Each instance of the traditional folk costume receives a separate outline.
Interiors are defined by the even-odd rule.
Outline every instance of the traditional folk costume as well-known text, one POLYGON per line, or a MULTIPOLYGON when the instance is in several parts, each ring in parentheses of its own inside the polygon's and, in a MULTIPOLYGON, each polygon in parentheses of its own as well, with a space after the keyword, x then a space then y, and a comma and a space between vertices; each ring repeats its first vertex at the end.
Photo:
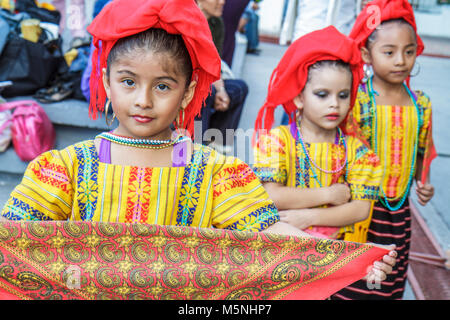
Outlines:
MULTIPOLYGON (((417 155, 421 154, 424 158, 422 181, 425 184, 430 163, 436 154, 433 143, 431 132, 431 103, 429 97, 421 91, 413 92, 409 89, 409 78, 405 87, 411 98, 411 104, 406 106, 388 105, 376 105, 376 93, 372 86, 372 78, 360 85, 355 106, 347 122, 347 128, 357 127, 365 141, 380 158, 383 174, 379 198, 374 207, 372 219, 368 233, 368 241, 381 244, 395 244, 398 257, 393 273, 381 284, 381 288, 374 290, 368 290, 366 285, 361 281, 337 293, 335 297, 339 299, 402 299, 407 275, 408 262, 411 234, 411 218, 408 198, 415 173, 417 162, 417 155)), ((371 1, 368 6, 375 5, 381 9, 381 22, 399 18, 404 18, 416 31, 416 26, 412 6, 406 1, 377 1, 371 1)), ((366 40, 373 30, 368 28, 366 22, 370 15, 367 8, 358 17, 350 36, 355 39, 360 47, 365 46, 366 40)), ((416 34, 418 46, 417 55, 422 54, 424 47, 421 38, 416 34)))
MULTIPOLYGON (((0 270, 8 270, 0 279, 0 299, 307 299, 323 299, 367 273, 367 268, 386 254, 387 250, 367 245, 335 241, 282 236, 253 232, 262 230, 280 220, 275 206, 248 165, 233 157, 225 157, 207 147, 195 145, 191 159, 177 159, 172 167, 148 168, 111 164, 109 143, 121 138, 104 132, 98 151, 92 140, 84 141, 59 151, 53 150, 45 153, 30 162, 21 184, 16 187, 2 212, 2 216, 15 221, 0 222, 0 270)), ((105 7, 88 28, 94 39, 93 67, 90 110, 94 117, 103 107, 106 97, 100 76, 110 50, 118 39, 152 28, 162 28, 170 33, 181 34, 191 57, 194 70, 193 75, 198 84, 192 101, 185 110, 182 126, 192 132, 192 121, 209 92, 211 83, 220 77, 220 62, 206 20, 193 0, 114 0, 105 7)))
MULTIPOLYGON (((92 140, 81 142, 60 151, 53 151, 43 154, 28 165, 22 182, 13 192, 2 214, 11 220, 71 220, 117 222, 133 222, 204 227, 211 227, 259 231, 280 220, 276 209, 248 165, 237 159, 221 157, 213 150, 196 145, 191 159, 182 159, 174 167, 152 168, 112 165, 109 154, 111 141, 118 143, 127 139, 107 133, 99 135, 101 142, 98 153, 92 140)), ((220 59, 211 37, 207 21, 196 5, 179 0, 171 1, 142 1, 129 5, 124 1, 107 4, 87 29, 93 36, 94 51, 91 84, 90 114, 95 118, 98 111, 103 111, 106 97, 100 70, 105 67, 110 50, 119 39, 153 28, 162 28, 171 33, 182 35, 193 64, 193 78, 198 81, 193 99, 183 112, 179 126, 192 132, 194 116, 199 113, 203 102, 207 97, 211 83, 220 77, 220 59)), ((180 144, 174 147, 174 154, 183 143, 180 139, 180 144)))
MULTIPOLYGON (((282 104, 286 112, 290 115, 291 121, 290 126, 281 126, 270 131, 270 135, 261 135, 255 150, 255 163, 253 169, 262 182, 275 182, 289 187, 308 188, 326 187, 336 183, 348 183, 351 190, 352 200, 365 200, 373 202, 378 198, 378 189, 381 178, 381 171, 378 159, 360 140, 353 136, 344 134, 338 127, 335 143, 305 143, 301 137, 297 124, 294 120, 296 108, 292 101, 303 89, 308 75, 308 67, 320 60, 342 60, 351 66, 353 77, 351 101, 354 102, 359 76, 360 53, 353 41, 337 31, 334 27, 329 27, 309 34, 294 42, 289 48, 272 75, 267 99, 259 114, 256 127, 267 129, 271 127, 273 120, 273 110, 277 105, 282 104), (261 125, 264 112, 265 116, 264 126, 261 125)), ((342 228, 339 232, 339 238, 360 242, 365 242, 370 216, 366 221, 342 228)), ((328 237, 340 228, 314 226, 304 231, 316 236, 328 237)))
POLYGON ((16 187, 1 214, 10 220, 59 220, 121 222, 188 226, 225 228, 235 230, 261 231, 279 220, 277 210, 249 166, 237 159, 222 156, 210 148, 196 144, 190 161, 185 166, 148 168, 116 165, 101 162, 92 139, 70 146, 63 150, 44 153, 29 164, 21 184, 16 187))
MULTIPOLYGON (((336 143, 308 143, 302 142, 298 135, 297 127, 294 123, 289 126, 281 126, 270 131, 269 135, 261 136, 258 149, 255 153, 255 163, 253 170, 262 182, 275 182, 289 187, 306 188, 313 188, 328 187, 335 183, 347 183, 351 191, 351 200, 365 200, 373 202, 377 199, 380 180, 382 174, 378 159, 371 150, 355 137, 349 136, 336 137, 336 143)), ((304 231, 314 236, 321 237, 328 237, 339 231, 337 238, 352 241, 365 243, 370 217, 362 222, 341 228, 314 226, 304 231)))

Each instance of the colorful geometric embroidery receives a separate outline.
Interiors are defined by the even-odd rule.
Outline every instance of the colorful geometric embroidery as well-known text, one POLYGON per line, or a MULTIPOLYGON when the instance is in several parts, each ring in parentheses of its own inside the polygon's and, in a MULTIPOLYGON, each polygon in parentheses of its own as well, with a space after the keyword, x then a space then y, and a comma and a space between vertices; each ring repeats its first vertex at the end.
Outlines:
POLYGON ((273 182, 283 184, 287 181, 287 171, 288 170, 284 169, 279 170, 271 167, 253 167, 253 171, 258 178, 263 182, 273 182))
POLYGON ((358 92, 358 98, 357 103, 359 103, 361 109, 360 116, 361 120, 360 123, 364 137, 368 141, 372 142, 372 128, 373 110, 374 106, 372 106, 371 101, 369 95, 365 92, 366 88, 365 83, 359 87, 358 92))
POLYGON ((130 178, 128 188, 127 206, 126 211, 125 222, 137 222, 146 223, 149 215, 150 204, 151 184, 153 169, 151 168, 132 167, 130 171, 130 178))
POLYGON ((86 221, 91 221, 96 208, 98 197, 98 161, 97 152, 94 143, 88 144, 81 142, 74 146, 75 151, 79 166, 77 176, 77 204, 80 212, 81 220, 86 221))
POLYGON ((261 231, 280 220, 279 214, 277 209, 273 203, 268 205, 260 208, 254 211, 250 214, 230 225, 226 229, 232 230, 249 231, 261 231))
POLYGON ((43 221, 50 221, 51 219, 46 215, 35 209, 31 207, 26 203, 16 198, 11 198, 7 203, 3 212, 2 216, 7 219, 16 221, 20 220, 43 221))
MULTIPOLYGON (((365 156, 369 151, 369 149, 364 145, 360 145, 355 151, 355 161, 357 161, 365 156)), ((376 157, 375 153, 374 155, 373 153, 371 157, 376 157)))
POLYGON ((384 170, 384 175, 382 183, 383 189, 387 197, 391 198, 395 198, 404 193, 408 178, 404 175, 409 173, 411 164, 405 163, 405 159, 410 159, 409 153, 415 138, 406 134, 410 129, 408 126, 419 121, 420 125, 421 123, 418 153, 423 153, 426 143, 427 131, 431 114, 430 99, 422 92, 416 92, 417 98, 416 102, 419 109, 419 118, 418 120, 415 112, 409 112, 408 106, 373 106, 365 85, 360 85, 358 92, 357 102, 354 109, 355 117, 358 121, 363 137, 370 142, 373 149, 375 134, 378 140, 378 150, 373 150, 378 153, 384 170), (376 111, 381 112, 386 119, 377 123, 378 133, 372 132, 374 125, 373 108, 377 108, 376 111))
POLYGON ((253 171, 247 164, 242 163, 235 166, 227 167, 220 171, 215 178, 214 191, 214 197, 218 197, 229 190, 239 187, 244 187, 256 179, 257 179, 253 171))
MULTIPOLYGON (((296 187, 303 188, 311 188, 310 181, 310 165, 308 160, 302 149, 302 147, 297 139, 295 139, 295 165, 296 173, 295 171, 296 181, 296 187)), ((308 150, 310 146, 309 143, 305 143, 308 150)))
POLYGON ((40 157, 38 161, 34 161, 30 163, 30 168, 38 180, 44 183, 55 187, 62 190, 69 195, 72 189, 69 179, 68 180, 67 167, 59 165, 55 163, 50 163, 47 158, 40 157))
POLYGON ((187 165, 184 173, 178 206, 176 221, 176 226, 190 226, 192 223, 195 211, 199 202, 200 191, 200 187, 203 180, 205 168, 210 157, 211 149, 200 146, 194 150, 192 162, 187 165))
POLYGON ((395 197, 396 193, 402 174, 402 156, 403 152, 402 147, 404 142, 403 113, 404 107, 394 106, 392 108, 392 114, 391 118, 393 122, 391 129, 390 154, 390 161, 388 161, 390 169, 387 175, 387 179, 388 183, 384 190, 388 198, 389 197, 395 197))
POLYGON ((362 184, 358 184, 352 183, 354 184, 349 184, 353 200, 372 200, 376 201, 378 199, 379 191, 379 187, 377 186, 370 186, 362 184))
POLYGON ((264 134, 266 135, 261 135, 259 140, 258 141, 258 152, 260 152, 262 157, 269 156, 269 157, 275 155, 273 154, 277 154, 285 152, 285 148, 286 148, 285 142, 279 137, 275 135, 271 134, 264 134))
MULTIPOLYGON (((367 92, 367 89, 365 85, 361 85, 358 90, 358 98, 357 103, 359 106, 360 127, 361 127, 364 138, 371 142, 372 140, 372 134, 373 110, 374 106, 372 106, 371 100, 367 92)), ((429 109, 430 100, 428 96, 420 91, 416 92, 417 96, 417 100, 416 102, 419 108, 420 114, 419 118, 419 122, 425 125, 425 110, 429 109)))

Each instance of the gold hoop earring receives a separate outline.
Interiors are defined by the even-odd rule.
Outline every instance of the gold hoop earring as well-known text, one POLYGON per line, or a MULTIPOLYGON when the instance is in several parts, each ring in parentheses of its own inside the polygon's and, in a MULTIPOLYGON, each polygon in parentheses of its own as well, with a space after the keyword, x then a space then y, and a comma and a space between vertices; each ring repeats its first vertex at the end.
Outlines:
POLYGON ((111 102, 109 98, 105 106, 105 121, 108 127, 111 127, 116 117, 115 113, 113 111, 113 116, 109 121, 108 118, 108 110, 111 102))

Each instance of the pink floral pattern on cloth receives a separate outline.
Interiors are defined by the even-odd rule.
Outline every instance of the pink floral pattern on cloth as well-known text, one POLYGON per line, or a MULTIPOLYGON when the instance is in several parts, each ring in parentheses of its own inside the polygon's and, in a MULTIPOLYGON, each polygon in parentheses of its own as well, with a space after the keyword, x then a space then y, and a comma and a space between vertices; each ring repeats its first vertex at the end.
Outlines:
POLYGON ((387 250, 365 244, 324 239, 294 237, 262 233, 174 226, 118 223, 61 221, 57 222, 8 222, 0 222, 0 299, 203 299, 324 299, 340 289, 365 276, 372 263, 386 254, 387 250))

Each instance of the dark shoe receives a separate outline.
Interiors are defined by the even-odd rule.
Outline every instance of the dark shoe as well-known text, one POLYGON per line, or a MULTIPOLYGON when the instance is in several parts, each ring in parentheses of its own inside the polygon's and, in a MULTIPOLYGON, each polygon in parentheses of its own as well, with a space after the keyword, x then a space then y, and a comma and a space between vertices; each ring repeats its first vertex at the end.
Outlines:
POLYGON ((246 53, 247 52, 249 54, 259 55, 261 52, 261 50, 256 48, 254 49, 247 49, 246 53))
POLYGON ((73 94, 72 84, 68 83, 60 83, 48 88, 43 88, 39 90, 35 93, 33 97, 37 100, 42 103, 49 103, 58 102, 68 98, 73 94))

